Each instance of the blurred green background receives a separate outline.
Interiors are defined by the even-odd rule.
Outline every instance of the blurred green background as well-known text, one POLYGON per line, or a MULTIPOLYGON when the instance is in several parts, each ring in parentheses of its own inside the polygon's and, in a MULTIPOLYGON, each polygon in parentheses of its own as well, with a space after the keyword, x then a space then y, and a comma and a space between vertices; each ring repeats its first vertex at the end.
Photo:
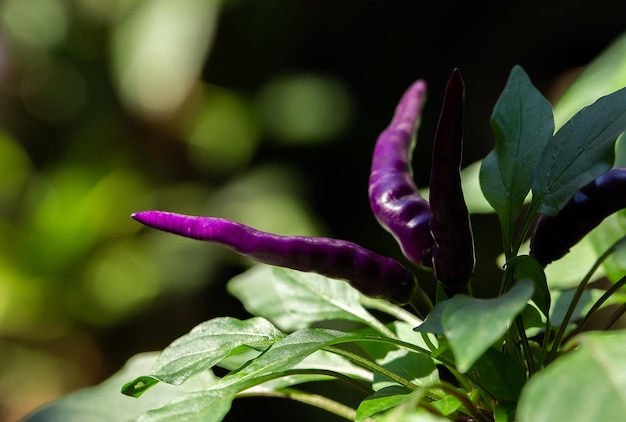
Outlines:
MULTIPOLYGON (((101 382, 137 352, 159 350, 203 320, 222 315, 245 317, 247 313, 224 291, 224 283, 250 263, 225 249, 145 229, 129 217, 133 211, 155 209, 223 217, 282 234, 323 235, 349 239, 378 252, 404 260, 392 238, 377 225, 367 203, 367 183, 371 152, 378 133, 388 124, 400 94, 418 77, 428 80, 429 95, 414 155, 415 176, 420 186, 428 184, 430 147, 447 78, 454 67, 459 67, 466 82, 466 165, 483 157, 493 146, 488 117, 513 65, 520 64, 543 93, 553 102, 574 75, 624 30, 624 7, 614 1, 577 2, 552 1, 462 3, 413 1, 243 0, 1 0, 0 13, 0 420, 13 422, 39 406, 73 390, 101 382)), ((500 250, 495 216, 474 215, 478 263, 475 279, 490 277, 500 250)), ((420 274, 429 289, 429 274, 420 274)))

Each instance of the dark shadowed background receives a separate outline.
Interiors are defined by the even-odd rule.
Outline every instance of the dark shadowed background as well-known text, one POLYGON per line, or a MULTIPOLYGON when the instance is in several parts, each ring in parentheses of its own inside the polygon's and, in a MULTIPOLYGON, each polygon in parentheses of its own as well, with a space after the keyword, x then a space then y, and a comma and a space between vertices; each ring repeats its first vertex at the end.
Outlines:
MULTIPOLYGON (((430 147, 447 78, 454 67, 460 68, 466 84, 465 166, 483 157, 494 145, 488 118, 513 65, 520 64, 540 91, 552 102, 580 69, 624 31, 624 7, 617 1, 448 2, 403 1, 245 0, 5 0, 0 3, 0 393, 0 420, 14 421, 39 406, 73 390, 100 382, 136 353, 161 349, 202 321, 218 316, 248 316, 242 306, 225 292, 225 282, 250 264, 225 249, 145 229, 129 218, 132 211, 155 209, 224 217, 282 234, 323 235, 347 239, 403 261, 395 241, 377 225, 367 203, 367 182, 372 148, 379 132, 387 126, 400 95, 418 77, 427 80, 429 93, 414 155, 414 173, 419 186, 428 185, 430 147)), ((493 215, 473 215, 478 264, 473 284, 476 295, 492 295, 489 282, 500 248, 497 221, 493 215)), ((286 406, 271 421, 289 420, 304 406, 271 400, 241 399, 226 420, 243 420, 277 406, 286 406)), ((306 408, 299 420, 331 420, 330 416, 306 408)), ((432 292, 430 274, 420 274, 424 286, 432 292)), ((347 402, 358 399, 345 392, 347 402)))

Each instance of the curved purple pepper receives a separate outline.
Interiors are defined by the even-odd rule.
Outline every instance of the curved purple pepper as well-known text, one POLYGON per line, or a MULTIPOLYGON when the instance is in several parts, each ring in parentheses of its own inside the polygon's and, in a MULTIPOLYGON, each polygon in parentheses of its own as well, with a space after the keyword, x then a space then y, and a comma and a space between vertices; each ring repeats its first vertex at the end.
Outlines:
POLYGON ((464 107, 464 84, 459 69, 454 69, 447 84, 443 104, 433 144, 429 199, 432 213, 430 227, 435 243, 433 250, 433 266, 436 278, 441 282, 448 296, 467 291, 468 284, 473 274, 475 261, 472 230, 468 212, 461 186, 460 170, 462 155, 464 107))
POLYGON ((218 243, 262 263, 315 273, 330 277, 344 280, 366 296, 389 299, 402 304, 408 303, 416 287, 416 281, 412 273, 395 260, 379 255, 352 242, 330 238, 297 236, 282 236, 257 230, 239 223, 219 218, 190 216, 160 211, 145 211, 132 214, 132 218, 148 226, 168 232, 195 239, 218 243))
POLYGON ((390 125, 380 134, 374 150, 369 183, 369 199, 371 208, 379 224, 392 234, 400 246, 404 255, 412 262, 420 267, 432 267, 431 252, 433 241, 430 231, 431 210, 428 201, 420 196, 412 175, 411 158, 416 130, 419 125, 423 103, 426 97, 426 83, 422 80, 418 80, 409 87, 400 100, 390 125))
POLYGON ((626 207, 626 168, 614 168, 580 188, 560 212, 553 216, 541 215, 538 219, 531 237, 530 246, 530 255, 536 258, 543 267, 567 254, 571 248, 608 216, 626 207))

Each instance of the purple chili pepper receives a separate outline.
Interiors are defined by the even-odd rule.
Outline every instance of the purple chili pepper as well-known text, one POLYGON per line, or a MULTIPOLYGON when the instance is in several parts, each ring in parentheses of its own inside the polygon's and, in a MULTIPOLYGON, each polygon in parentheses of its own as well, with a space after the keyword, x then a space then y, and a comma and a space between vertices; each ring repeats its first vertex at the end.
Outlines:
POLYGON ((454 69, 447 84, 442 108, 433 144, 429 199, 432 213, 430 228, 435 241, 433 252, 433 266, 436 278, 441 282, 447 294, 451 296, 457 293, 466 292, 469 281, 473 274, 475 261, 472 230, 468 212, 461 186, 460 169, 462 156, 464 107, 464 84, 459 69, 454 69))
POLYGON ((190 216, 160 211, 145 211, 132 214, 132 218, 151 227, 190 238, 221 244, 239 253, 262 263, 315 273, 330 277, 344 280, 366 296, 389 299, 402 304, 408 303, 416 287, 416 281, 412 273, 395 260, 379 255, 352 242, 330 238, 298 236, 282 236, 257 230, 239 223, 219 218, 190 216))
POLYGON ((626 168, 614 168, 585 185, 576 192, 563 209, 554 216, 541 215, 536 222, 530 243, 530 255, 537 259, 543 267, 567 254, 571 248, 608 216, 626 207, 626 168))
POLYGON ((432 267, 431 252, 433 241, 430 231, 431 212, 428 201, 420 196, 412 175, 411 158, 416 132, 420 122, 422 107, 426 97, 426 83, 422 80, 418 80, 407 89, 400 101, 390 124, 379 136, 374 151, 369 182, 369 199, 371 208, 379 224, 392 234, 400 246, 404 255, 412 262, 420 267, 432 267))

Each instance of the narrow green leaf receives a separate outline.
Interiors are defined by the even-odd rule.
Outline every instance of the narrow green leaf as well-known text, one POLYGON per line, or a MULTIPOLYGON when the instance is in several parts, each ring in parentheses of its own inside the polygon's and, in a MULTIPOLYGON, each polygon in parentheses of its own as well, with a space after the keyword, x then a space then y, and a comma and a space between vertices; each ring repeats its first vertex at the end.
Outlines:
POLYGON ((626 330, 608 332, 589 332, 578 337, 577 341, 580 345, 577 349, 558 358, 544 370, 533 376, 521 394, 517 414, 517 422, 549 422, 560 421, 577 422, 600 421, 622 421, 626 412, 626 330))
POLYGON ((533 281, 535 289, 532 299, 538 307, 545 315, 549 315, 551 301, 549 288, 548 288, 546 276, 541 266, 537 260, 527 255, 520 255, 509 260, 508 265, 515 275, 517 280, 526 279, 533 281))
POLYGON ((551 105, 532 84, 525 72, 520 66, 514 66, 504 89, 494 108, 491 118, 491 124, 495 137, 495 148, 481 168, 481 185, 485 196, 497 212, 507 239, 512 237, 515 222, 531 187, 532 169, 544 148, 553 135, 554 125, 551 105))
POLYGON ((475 298, 464 295, 457 295, 450 299, 442 315, 442 323, 445 334, 455 358, 458 370, 463 373, 470 369, 476 360, 506 332, 514 318, 521 312, 532 295, 534 290, 532 281, 524 279, 519 281, 504 295, 491 299, 485 299, 475 298))
POLYGON ((191 377, 212 367, 237 349, 244 350, 248 348, 263 350, 285 336, 265 319, 257 317, 242 321, 228 316, 207 321, 197 326, 188 333, 176 340, 161 353, 148 378, 144 375, 126 384, 123 389, 123 393, 137 397, 155 384, 156 380, 175 385, 179 385, 191 377), (149 379, 155 380, 150 383, 149 379))
POLYGON ((229 293, 238 298, 250 313, 267 318, 283 331, 291 331, 309 326, 314 322, 332 319, 338 319, 358 322, 377 328, 382 324, 360 304, 360 293, 344 281, 332 279, 313 273, 306 273, 288 269, 263 265, 257 265, 232 279, 227 286, 229 293))
POLYGON ((591 105, 582 109, 560 128, 545 148, 533 171, 533 200, 539 205, 538 212, 553 216, 560 210, 581 186, 608 170, 613 163, 616 138, 626 129, 626 87, 599 99, 591 105))

